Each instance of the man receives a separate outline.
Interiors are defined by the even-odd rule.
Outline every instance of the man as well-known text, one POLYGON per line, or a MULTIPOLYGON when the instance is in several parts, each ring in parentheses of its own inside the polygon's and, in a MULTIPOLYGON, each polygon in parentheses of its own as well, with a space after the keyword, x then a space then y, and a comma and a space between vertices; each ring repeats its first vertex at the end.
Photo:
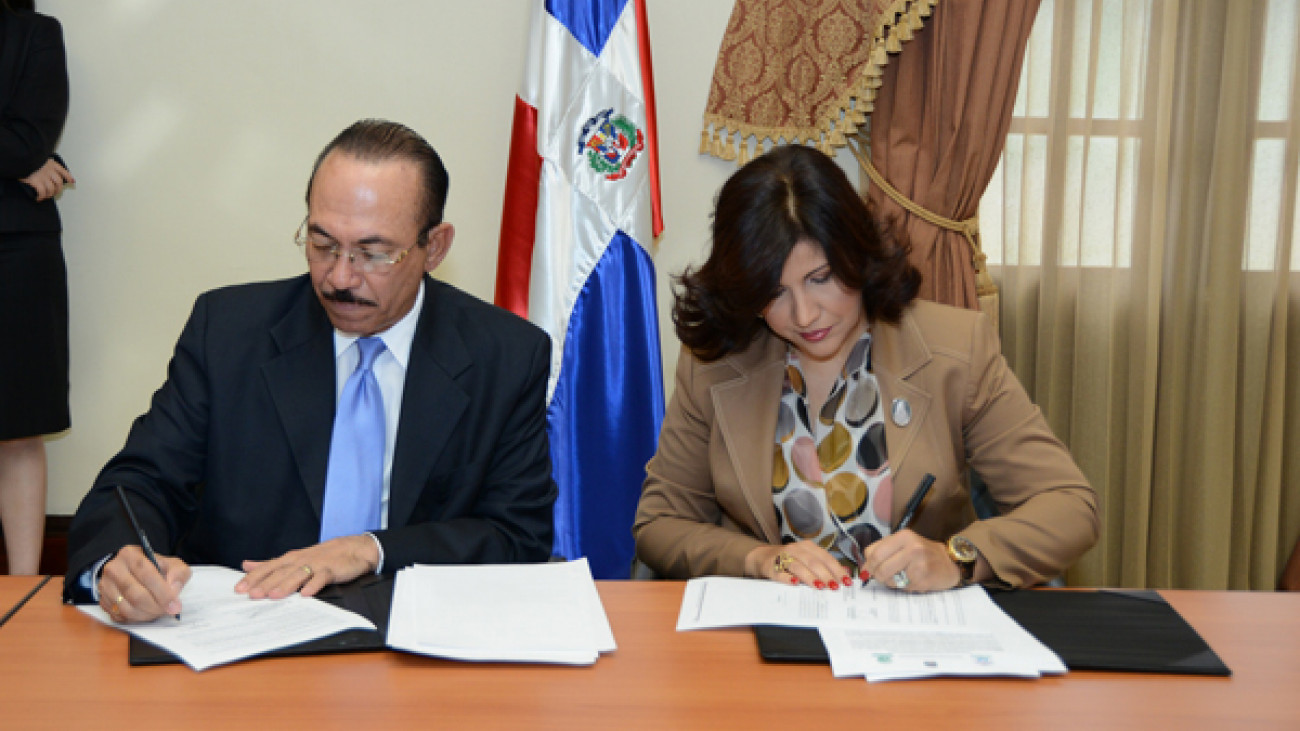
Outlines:
POLYGON ((395 123, 365 119, 344 130, 319 156, 307 189, 308 214, 298 235, 310 273, 290 280, 224 288, 201 295, 175 349, 166 381, 82 503, 71 525, 65 599, 97 602, 118 621, 144 621, 181 611, 179 595, 192 563, 223 564, 247 572, 235 589, 256 598, 314 594, 324 586, 378 571, 390 573, 409 564, 541 561, 550 555, 555 487, 550 474, 544 405, 551 343, 535 326, 427 276, 447 255, 455 230, 441 218, 449 179, 436 152, 413 131, 395 123), (122 486, 145 534, 158 551, 159 572, 144 555, 115 489, 122 486))

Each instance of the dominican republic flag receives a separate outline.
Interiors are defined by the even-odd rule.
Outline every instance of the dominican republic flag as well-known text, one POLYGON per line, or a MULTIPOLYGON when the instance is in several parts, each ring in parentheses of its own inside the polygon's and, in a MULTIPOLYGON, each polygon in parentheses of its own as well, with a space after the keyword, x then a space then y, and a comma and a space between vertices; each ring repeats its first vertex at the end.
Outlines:
POLYGON ((664 405, 654 268, 648 247, 662 229, 652 76, 644 0, 535 0, 525 78, 515 106, 496 283, 496 304, 531 320, 549 333, 553 343, 548 412, 551 457, 559 494, 555 509, 555 553, 571 559, 586 555, 596 578, 627 578, 634 551, 631 528, 647 461, 655 451, 664 405))

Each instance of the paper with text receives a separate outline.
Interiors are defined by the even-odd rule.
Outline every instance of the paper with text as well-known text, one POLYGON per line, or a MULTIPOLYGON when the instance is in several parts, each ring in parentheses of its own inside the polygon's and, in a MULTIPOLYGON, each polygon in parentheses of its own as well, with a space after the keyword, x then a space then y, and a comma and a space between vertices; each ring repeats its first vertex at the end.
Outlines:
POLYGON ((353 629, 376 630, 375 626, 364 617, 319 600, 294 594, 279 600, 254 600, 234 591, 235 584, 244 576, 243 572, 220 566, 193 566, 190 580, 181 591, 182 620, 165 616, 148 623, 123 625, 115 622, 97 605, 79 605, 78 609, 108 626, 125 631, 166 650, 194 669, 201 670, 353 629))
POLYGON ((1065 668, 1059 657, 1008 617, 979 586, 928 593, 905 593, 871 582, 833 591, 759 580, 725 577, 709 577, 688 581, 678 620, 678 631, 764 624, 818 628, 836 677, 864 676, 870 681, 951 675, 1036 677, 1044 673, 1065 673, 1065 668))
POLYGON ((963 626, 966 622, 966 604, 960 591, 911 594, 888 589, 874 582, 837 591, 819 590, 804 586, 791 586, 769 581, 729 577, 704 577, 687 583, 677 627, 678 631, 762 624, 814 627, 830 625, 857 625, 865 623, 913 626, 963 626))

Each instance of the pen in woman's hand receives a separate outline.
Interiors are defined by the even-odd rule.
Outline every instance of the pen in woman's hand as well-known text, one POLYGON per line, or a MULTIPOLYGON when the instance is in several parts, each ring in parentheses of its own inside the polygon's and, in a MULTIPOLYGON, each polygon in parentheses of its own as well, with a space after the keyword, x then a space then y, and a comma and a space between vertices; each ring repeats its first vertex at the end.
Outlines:
POLYGON ((905 529, 910 525, 921 503, 936 479, 934 475, 927 473, 906 505, 904 511, 903 515, 894 531, 896 533, 905 529))

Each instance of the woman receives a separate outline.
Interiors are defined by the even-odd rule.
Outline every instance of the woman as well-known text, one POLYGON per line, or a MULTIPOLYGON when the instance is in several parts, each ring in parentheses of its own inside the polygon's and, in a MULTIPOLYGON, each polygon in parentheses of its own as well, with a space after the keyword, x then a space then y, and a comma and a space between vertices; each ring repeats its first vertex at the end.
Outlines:
POLYGON ((915 300, 920 274, 906 262, 906 251, 883 237, 866 206, 837 164, 812 148, 790 145, 758 157, 727 180, 716 201, 712 251, 703 266, 683 274, 673 317, 683 344, 673 396, 645 482, 634 528, 638 557, 659 575, 676 578, 715 574, 759 577, 834 589, 851 582, 851 567, 908 592, 942 590, 971 581, 1017 587, 1054 578, 1095 542, 1099 528, 1094 492, 1001 358, 997 336, 983 314, 915 300), (967 485, 968 465, 984 478, 1003 515, 974 522, 967 485), (927 473, 936 478, 907 529, 895 530, 906 505, 927 473))
POLYGON ((61 225, 54 199, 73 178, 53 152, 68 110, 68 83, 61 27, 55 19, 35 13, 32 0, 0 0, 0 342, 0 506, 10 574, 35 574, 39 567, 46 506, 46 460, 43 436, 69 428, 67 282, 60 237, 61 225))

